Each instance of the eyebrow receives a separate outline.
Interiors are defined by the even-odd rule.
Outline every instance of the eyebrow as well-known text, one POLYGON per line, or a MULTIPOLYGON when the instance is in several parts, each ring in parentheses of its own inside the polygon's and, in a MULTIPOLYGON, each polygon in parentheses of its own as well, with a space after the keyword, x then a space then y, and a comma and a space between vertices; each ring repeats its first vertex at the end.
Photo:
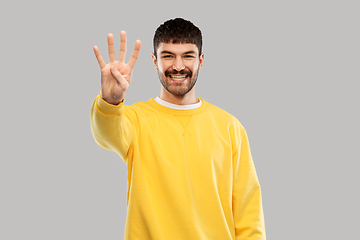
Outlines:
MULTIPOLYGON (((161 52, 160 54, 162 55, 165 54, 169 54, 176 55, 174 53, 166 50, 162 51, 161 52)), ((196 52, 194 51, 188 51, 182 54, 183 55, 192 54, 196 55, 196 52)))

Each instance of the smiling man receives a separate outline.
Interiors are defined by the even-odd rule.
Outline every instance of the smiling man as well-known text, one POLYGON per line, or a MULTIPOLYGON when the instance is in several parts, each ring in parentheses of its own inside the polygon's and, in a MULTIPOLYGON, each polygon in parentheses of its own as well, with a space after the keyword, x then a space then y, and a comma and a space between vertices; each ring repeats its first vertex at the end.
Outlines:
POLYGON ((95 98, 91 111, 91 126, 93 135, 96 141, 102 148, 116 152, 127 165, 128 186, 127 191, 127 214, 124 239, 133 240, 265 240, 265 230, 260 187, 251 155, 246 131, 234 116, 202 99, 195 96, 195 85, 204 60, 201 31, 189 21, 178 18, 170 20, 159 26, 154 35, 154 45, 153 62, 161 83, 160 95, 149 100, 129 106, 124 104, 125 97, 131 81, 132 72, 139 54, 141 42, 137 40, 129 63, 124 63, 126 48, 126 32, 121 32, 119 59, 115 60, 113 36, 109 33, 108 38, 109 64, 105 63, 98 48, 93 48, 101 69, 101 94, 95 98))

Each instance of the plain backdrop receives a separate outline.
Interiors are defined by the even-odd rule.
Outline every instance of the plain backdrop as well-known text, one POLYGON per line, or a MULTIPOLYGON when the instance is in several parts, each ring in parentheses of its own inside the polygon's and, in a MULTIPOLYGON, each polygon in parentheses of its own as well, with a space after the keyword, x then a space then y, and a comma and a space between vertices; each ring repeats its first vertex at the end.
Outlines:
POLYGON ((123 239, 126 214, 126 165, 115 153, 101 149, 94 141, 90 128, 90 106, 100 90, 100 71, 92 47, 97 45, 107 62, 107 33, 114 33, 116 52, 119 48, 120 30, 128 31, 128 60, 137 39, 142 40, 142 47, 126 101, 130 105, 138 101, 145 101, 160 94, 160 84, 151 59, 153 34, 156 28, 167 19, 181 17, 190 20, 203 31, 205 60, 196 87, 196 95, 222 108, 237 117, 247 130, 253 157, 262 189, 267 236, 268 240, 358 239, 359 213, 359 135, 360 27, 359 1, 340 0, 264 1, 112 1, 108 0, 96 1, 65 0, 61 1, 3 1, 0 8, 1 32, 0 72, 1 80, 0 222, 0 240, 36 240, 74 240, 123 239))

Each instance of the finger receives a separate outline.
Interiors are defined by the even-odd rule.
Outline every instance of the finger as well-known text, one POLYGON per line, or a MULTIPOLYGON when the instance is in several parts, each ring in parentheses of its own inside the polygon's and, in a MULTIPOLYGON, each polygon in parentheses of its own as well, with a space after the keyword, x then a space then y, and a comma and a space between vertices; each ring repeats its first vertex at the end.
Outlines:
POLYGON ((125 87, 128 83, 127 81, 116 68, 115 66, 111 66, 111 68, 110 68, 112 76, 117 80, 121 87, 125 87))
POLYGON ((133 69, 135 65, 139 55, 139 53, 141 46, 141 41, 139 40, 138 39, 135 43, 134 49, 131 57, 128 63, 133 69))
POLYGON ((108 34, 108 45, 109 59, 110 63, 113 63, 115 60, 115 56, 114 43, 113 36, 112 34, 108 34))
POLYGON ((126 33, 125 31, 121 31, 120 34, 120 39, 121 39, 120 43, 119 58, 119 62, 123 62, 125 61, 126 49, 126 33))
POLYGON ((106 65, 106 64, 103 59, 97 46, 94 46, 93 49, 98 62, 101 69, 105 67, 106 65))

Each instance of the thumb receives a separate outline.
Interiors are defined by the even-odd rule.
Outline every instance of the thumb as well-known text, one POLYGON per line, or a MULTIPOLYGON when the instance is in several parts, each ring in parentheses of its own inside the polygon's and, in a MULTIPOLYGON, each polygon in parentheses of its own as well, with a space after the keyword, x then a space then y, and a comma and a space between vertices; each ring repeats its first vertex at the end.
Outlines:
POLYGON ((112 76, 114 77, 121 86, 125 86, 129 84, 128 83, 127 81, 122 75, 116 68, 115 66, 111 66, 111 68, 110 68, 112 76))

